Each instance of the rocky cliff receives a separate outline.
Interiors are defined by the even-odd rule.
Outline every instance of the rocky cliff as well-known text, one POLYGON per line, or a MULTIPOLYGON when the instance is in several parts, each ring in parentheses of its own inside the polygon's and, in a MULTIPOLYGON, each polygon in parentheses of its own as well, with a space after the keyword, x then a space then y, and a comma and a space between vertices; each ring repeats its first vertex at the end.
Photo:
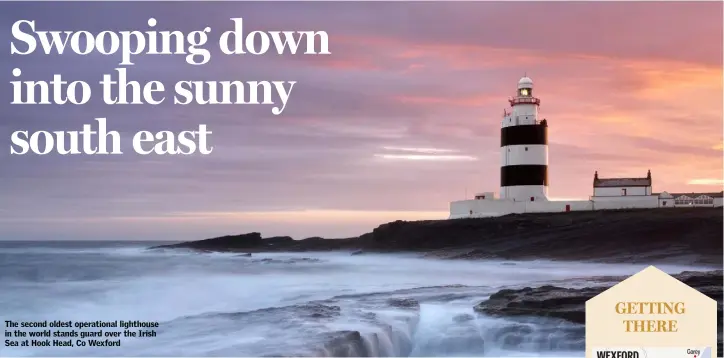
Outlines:
POLYGON ((154 248, 182 248, 211 251, 264 252, 277 251, 318 251, 345 250, 357 253, 374 252, 417 252, 438 257, 456 259, 496 258, 507 259, 535 259, 595 260, 611 262, 640 262, 650 264, 672 261, 695 264, 722 265, 723 227, 723 208, 674 208, 670 209, 653 209, 511 215, 494 218, 465 219, 409 222, 397 221, 381 225, 370 232, 358 237, 342 239, 325 239, 318 237, 296 240, 289 237, 263 238, 259 232, 160 246, 154 248))

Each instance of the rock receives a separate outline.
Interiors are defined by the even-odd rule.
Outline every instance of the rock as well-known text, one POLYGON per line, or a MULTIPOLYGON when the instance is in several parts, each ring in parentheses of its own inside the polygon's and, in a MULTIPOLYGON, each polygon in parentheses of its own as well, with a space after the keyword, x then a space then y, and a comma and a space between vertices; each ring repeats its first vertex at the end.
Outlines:
MULTIPOLYGON (((585 302, 611 287, 595 287, 576 289, 558 287, 548 285, 534 288, 528 287, 520 289, 504 289, 490 296, 488 300, 482 302, 474 307, 474 311, 494 316, 516 316, 547 317, 556 318, 579 324, 585 324, 585 302)), ((722 284, 723 274, 722 270, 705 272, 683 272, 673 276, 718 302, 718 327, 719 345, 722 345, 722 301, 723 289, 722 284)), ((619 277, 617 281, 625 280, 625 277, 619 277)), ((611 276, 601 279, 610 280, 611 276)))
POLYGON ((313 263, 322 261, 316 258, 308 258, 303 257, 299 258, 277 259, 270 258, 266 258, 255 260, 252 262, 265 263, 288 264, 299 263, 313 263))
POLYGON ((288 244, 293 242, 295 240, 291 237, 287 236, 274 236, 276 237, 263 238, 263 243, 267 245, 271 245, 288 244))
POLYGON ((453 317, 453 321, 457 323, 461 323, 469 321, 474 320, 474 316, 470 314, 460 314, 453 317))
POLYGON ((196 241, 185 242, 177 244, 157 246, 152 248, 184 248, 208 251, 234 251, 238 249, 256 247, 262 245, 262 238, 259 232, 248 233, 249 234, 232 235, 196 241))
POLYGON ((250 253, 244 253, 236 255, 238 257, 250 257, 253 255, 250 253))
POLYGON ((339 331, 325 334, 325 338, 328 342, 323 346, 322 356, 339 357, 347 357, 368 356, 369 354, 368 350, 362 337, 358 331, 339 331))
POLYGON ((553 286, 543 286, 535 288, 528 287, 518 290, 506 289, 491 295, 489 299, 475 307, 476 311, 492 315, 515 316, 537 316, 561 318, 576 323, 585 324, 585 302, 603 291, 607 288, 596 288, 570 289, 553 286))
POLYGON ((306 317, 311 318, 324 318, 339 317, 341 308, 338 306, 328 306, 317 304, 306 304, 302 306, 306 309, 306 317))
POLYGON ((417 300, 409 298, 392 298, 386 301, 391 306, 399 308, 414 309, 419 309, 419 303, 417 300))
POLYGON ((302 240, 302 241, 307 242, 316 242, 322 240, 324 240, 324 238, 314 236, 316 237, 309 237, 302 240))
POLYGON ((242 234, 156 247, 161 248, 189 248, 197 250, 259 252, 347 251, 356 254, 364 253, 414 252, 447 259, 488 259, 519 260, 534 259, 589 260, 653 264, 677 262, 691 264, 723 265, 723 250, 721 229, 724 222, 721 208, 678 208, 674 210, 651 209, 519 214, 490 218, 418 221, 412 222, 396 221, 381 225, 370 232, 357 237, 340 239, 312 237, 297 241, 285 235, 263 239, 259 233, 242 234))
POLYGON ((689 286, 697 288, 697 290, 718 301, 722 300, 723 293, 722 288, 722 279, 724 276, 724 270, 714 270, 716 271, 700 272, 696 272, 686 271, 674 276, 689 286))

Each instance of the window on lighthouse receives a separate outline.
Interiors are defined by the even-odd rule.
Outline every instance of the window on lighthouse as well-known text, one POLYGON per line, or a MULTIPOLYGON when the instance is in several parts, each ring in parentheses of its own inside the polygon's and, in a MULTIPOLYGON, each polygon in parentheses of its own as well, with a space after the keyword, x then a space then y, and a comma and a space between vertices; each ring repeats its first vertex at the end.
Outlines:
POLYGON ((528 96, 530 94, 529 89, 523 88, 524 89, 520 89, 520 95, 523 96, 528 96))

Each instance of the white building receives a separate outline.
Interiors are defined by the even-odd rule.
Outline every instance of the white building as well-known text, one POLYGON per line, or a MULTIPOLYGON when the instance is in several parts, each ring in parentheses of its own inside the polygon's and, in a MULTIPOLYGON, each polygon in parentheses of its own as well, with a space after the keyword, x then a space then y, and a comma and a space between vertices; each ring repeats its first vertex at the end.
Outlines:
POLYGON ((652 182, 651 173, 649 170, 646 177, 628 178, 599 178, 598 172, 595 172, 593 183, 593 195, 589 198, 594 202, 593 209, 613 209, 636 208, 649 208, 658 207, 658 197, 652 195, 652 182))
POLYGON ((593 188, 594 189, 593 198, 604 198, 640 196, 647 196, 652 195, 652 182, 651 173, 649 169, 646 177, 640 178, 618 178, 602 179, 598 177, 598 172, 596 171, 594 175, 593 188))
POLYGON ((720 207, 724 205, 724 190, 723 192, 713 193, 672 193, 664 192, 652 195, 657 196, 659 201, 659 207, 663 208, 682 207, 720 207))
POLYGON ((518 83, 515 97, 509 98, 510 110, 504 111, 501 127, 501 142, 500 195, 498 199, 494 192, 486 192, 475 195, 474 199, 450 202, 450 218, 484 217, 505 215, 514 213, 553 212, 638 208, 664 208, 697 206, 721 207, 724 193, 693 193, 687 194, 653 193, 651 173, 649 169, 646 177, 636 178, 599 178, 597 171, 594 175, 593 186, 593 195, 586 200, 549 201, 548 196, 548 139, 547 134, 548 124, 546 119, 538 120, 539 99, 533 96, 533 81, 527 77, 522 77, 518 83))

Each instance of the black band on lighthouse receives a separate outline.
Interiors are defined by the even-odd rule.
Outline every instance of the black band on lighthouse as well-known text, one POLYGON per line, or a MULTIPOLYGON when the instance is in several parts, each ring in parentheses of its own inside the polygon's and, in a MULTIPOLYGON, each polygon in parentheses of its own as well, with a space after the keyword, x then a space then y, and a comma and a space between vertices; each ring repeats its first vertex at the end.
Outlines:
POLYGON ((503 127, 501 130, 501 146, 516 145, 547 145, 547 126, 537 124, 533 125, 522 125, 503 127))
POLYGON ((501 167, 501 187, 511 186, 538 185, 548 186, 547 165, 514 165, 510 166, 505 166, 501 167))

